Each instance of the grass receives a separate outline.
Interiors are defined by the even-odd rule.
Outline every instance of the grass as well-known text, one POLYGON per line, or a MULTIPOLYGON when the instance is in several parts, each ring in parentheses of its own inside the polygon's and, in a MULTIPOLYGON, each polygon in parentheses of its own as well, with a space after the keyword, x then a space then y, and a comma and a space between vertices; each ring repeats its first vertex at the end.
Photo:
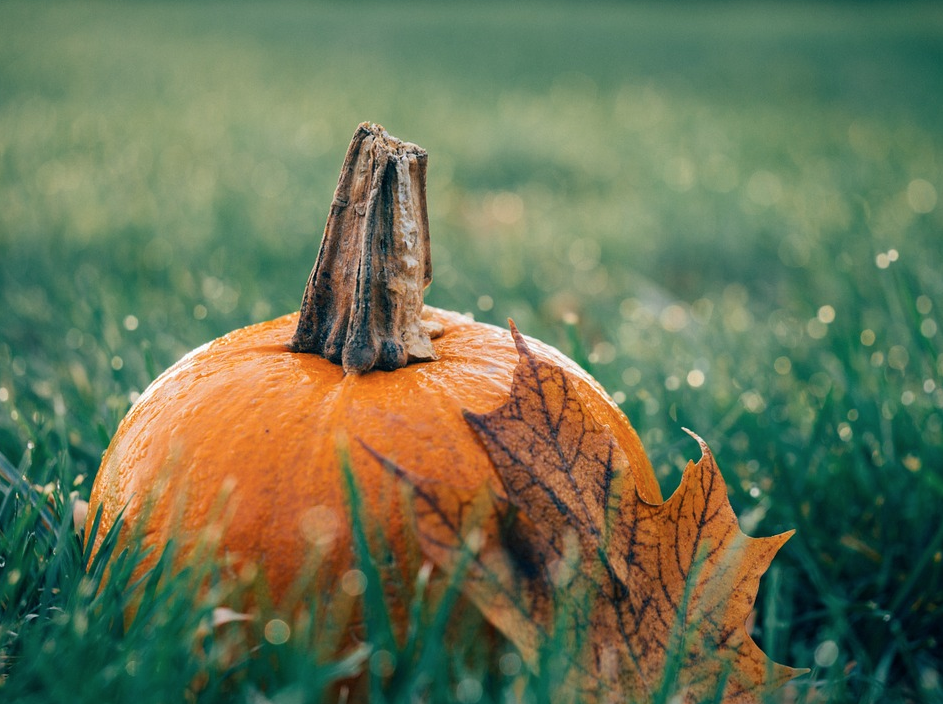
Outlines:
MULTIPOLYGON (((70 502, 87 496, 102 452, 127 407, 156 375, 186 351, 224 332, 295 309, 316 250, 343 151, 356 123, 371 119, 430 150, 429 197, 435 277, 428 301, 500 324, 510 315, 525 332, 554 343, 591 368, 638 428, 668 494, 695 447, 680 430, 690 426, 710 443, 730 485, 732 503, 753 536, 798 528, 763 582, 755 637, 775 660, 814 669, 787 693, 798 701, 942 701, 943 695, 943 532, 939 521, 943 484, 943 202, 943 12, 929 4, 692 4, 486 5, 261 3, 7 3, 0 4, 0 443, 5 475, 29 481, 0 495, 0 672, 4 701, 181 700, 304 701, 362 663, 325 655, 316 627, 292 623, 290 640, 267 639, 263 624, 206 630, 214 602, 184 599, 191 575, 153 582, 149 616, 125 630, 120 573, 103 592, 70 526, 70 502), (239 628, 256 628, 254 657, 247 657, 239 628)), ((438 699, 504 701, 511 679, 495 664, 508 653, 461 655, 444 665, 426 660, 403 681, 432 676, 438 699)))

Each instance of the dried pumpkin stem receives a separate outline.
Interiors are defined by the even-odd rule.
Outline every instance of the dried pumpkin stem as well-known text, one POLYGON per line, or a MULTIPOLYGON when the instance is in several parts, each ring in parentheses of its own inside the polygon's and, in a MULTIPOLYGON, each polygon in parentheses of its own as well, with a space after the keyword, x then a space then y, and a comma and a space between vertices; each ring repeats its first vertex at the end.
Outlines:
POLYGON ((363 122, 355 132, 345 157, 317 259, 304 294, 297 328, 289 346, 295 352, 315 353, 343 367, 345 371, 363 373, 374 369, 392 370, 406 366, 409 362, 435 359, 431 338, 442 332, 422 320, 424 288, 431 282, 430 244, 425 192, 427 153, 418 146, 391 137, 381 126, 363 122))

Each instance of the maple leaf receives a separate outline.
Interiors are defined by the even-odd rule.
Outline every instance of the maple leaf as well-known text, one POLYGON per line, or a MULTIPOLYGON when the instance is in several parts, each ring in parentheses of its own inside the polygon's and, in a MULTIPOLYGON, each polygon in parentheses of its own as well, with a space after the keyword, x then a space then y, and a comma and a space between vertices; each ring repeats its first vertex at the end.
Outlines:
POLYGON ((511 329, 520 357, 507 403, 487 414, 464 413, 492 459, 504 490, 471 491, 416 476, 381 458, 385 466, 413 487, 416 529, 423 552, 446 572, 464 567, 463 591, 493 625, 505 634, 535 664, 542 645, 552 638, 571 656, 565 682, 575 696, 598 701, 755 702, 802 671, 771 662, 744 628, 762 575, 791 532, 757 540, 742 533, 727 497, 725 483, 706 443, 688 430, 701 446, 701 460, 687 465, 679 487, 665 503, 649 504, 639 497, 628 460, 607 426, 597 423, 583 402, 578 382, 560 367, 536 358, 512 322, 511 329))

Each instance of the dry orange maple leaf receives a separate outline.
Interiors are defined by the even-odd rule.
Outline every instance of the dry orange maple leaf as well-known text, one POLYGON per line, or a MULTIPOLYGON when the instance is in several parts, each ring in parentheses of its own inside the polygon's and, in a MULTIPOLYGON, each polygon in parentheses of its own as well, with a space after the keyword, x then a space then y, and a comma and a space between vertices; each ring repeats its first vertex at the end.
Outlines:
POLYGON ((557 366, 536 359, 512 322, 511 328, 520 356, 507 403, 488 414, 464 414, 488 450, 506 493, 463 491, 444 483, 420 478, 381 458, 387 468, 412 485, 418 542, 426 555, 447 572, 464 569, 462 589, 493 625, 505 634, 533 664, 542 645, 555 637, 557 648, 571 654, 565 681, 571 695, 594 701, 672 702, 755 702, 802 671, 771 662, 750 637, 745 628, 761 576, 792 531, 768 538, 751 538, 742 533, 727 497, 725 484, 707 444, 691 432, 703 451, 699 463, 689 462, 677 491, 664 503, 653 505, 639 498, 627 458, 607 427, 598 423, 584 406, 576 381, 557 366))

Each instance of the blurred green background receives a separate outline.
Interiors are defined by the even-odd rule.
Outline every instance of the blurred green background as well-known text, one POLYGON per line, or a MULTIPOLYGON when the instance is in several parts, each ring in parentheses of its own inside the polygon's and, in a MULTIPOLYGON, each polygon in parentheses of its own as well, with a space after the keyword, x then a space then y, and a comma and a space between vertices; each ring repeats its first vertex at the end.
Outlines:
POLYGON ((943 11, 938 3, 352 3, 280 2, 0 3, 0 451, 41 484, 53 479, 86 496, 101 453, 122 414, 153 377, 191 348, 235 328, 296 310, 316 251, 347 141, 358 123, 367 119, 428 150, 434 281, 426 300, 501 325, 511 316, 525 332, 555 344, 592 370, 637 426, 668 494, 696 447, 680 428, 693 428, 714 448, 746 530, 756 535, 799 528, 764 583, 757 639, 776 660, 815 669, 795 690, 804 701, 879 700, 886 695, 941 702, 943 610, 943 319, 943 11))

